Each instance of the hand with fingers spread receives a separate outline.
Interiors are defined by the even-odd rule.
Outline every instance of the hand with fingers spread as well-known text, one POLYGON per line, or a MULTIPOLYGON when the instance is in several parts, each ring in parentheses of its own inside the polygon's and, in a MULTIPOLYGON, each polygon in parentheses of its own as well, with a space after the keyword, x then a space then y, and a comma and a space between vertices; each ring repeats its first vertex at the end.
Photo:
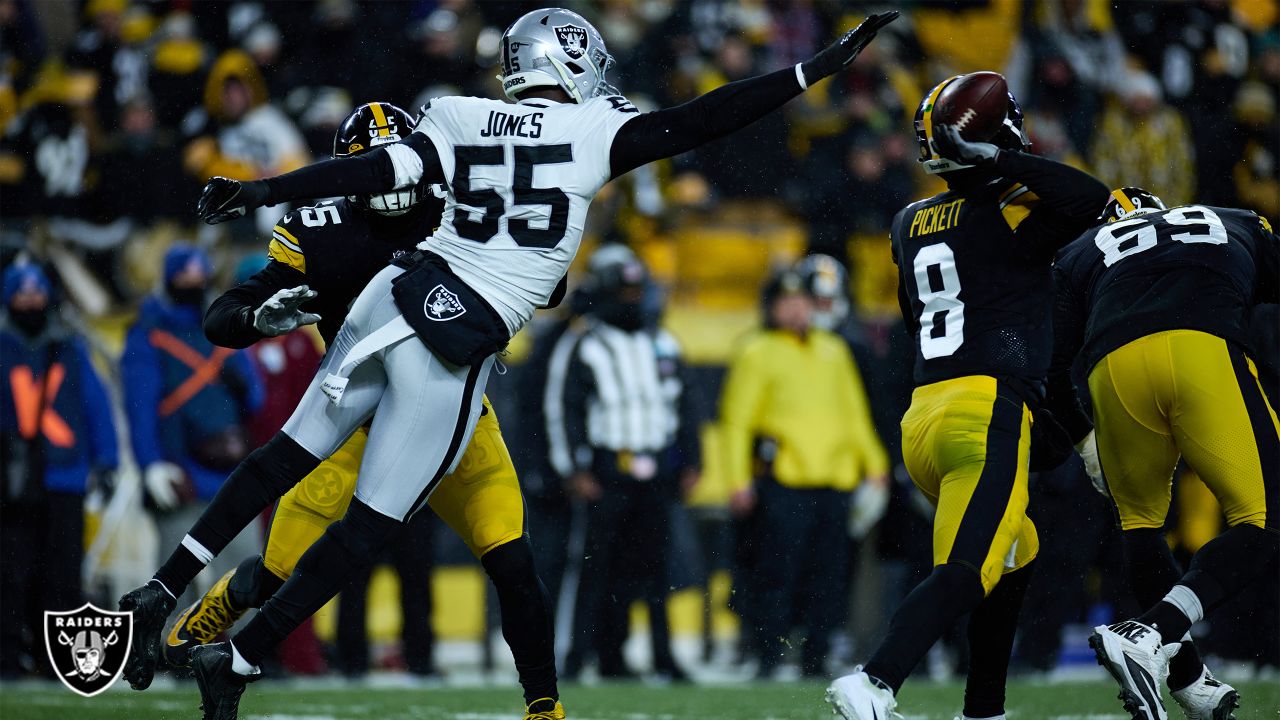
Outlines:
POLYGON ((944 158, 967 165, 978 166, 993 164, 1000 150, 996 145, 984 142, 972 142, 964 139, 958 129, 953 125, 940 125, 935 128, 934 142, 937 152, 944 158))
POLYGON ((321 318, 318 314, 304 312, 299 309, 301 305, 316 297, 317 293, 305 285, 282 290, 275 293, 254 311, 254 328, 267 337, 273 337, 286 334, 301 326, 319 322, 321 318))
POLYGON ((242 217, 251 211, 265 204, 267 193, 267 184, 261 181, 250 181, 244 182, 216 176, 208 181, 203 189, 197 205, 197 214, 198 218, 211 225, 242 217))
POLYGON ((879 30, 899 17, 899 11, 869 15, 860 25, 845 34, 833 44, 800 65, 806 87, 836 73, 853 62, 862 51, 874 38, 879 30))

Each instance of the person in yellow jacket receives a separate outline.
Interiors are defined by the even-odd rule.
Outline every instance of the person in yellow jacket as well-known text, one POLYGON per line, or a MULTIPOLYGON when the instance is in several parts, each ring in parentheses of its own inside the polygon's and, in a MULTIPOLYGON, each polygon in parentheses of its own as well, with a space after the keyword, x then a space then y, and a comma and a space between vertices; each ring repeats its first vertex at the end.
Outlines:
POLYGON ((887 483, 888 455, 875 432, 861 378, 847 345, 839 336, 813 326, 814 301, 805 290, 802 277, 793 269, 780 272, 764 289, 765 327, 745 340, 729 368, 720 410, 724 472, 732 489, 731 508, 738 517, 748 517, 750 560, 736 581, 752 595, 745 623, 758 642, 760 678, 771 678, 781 660, 793 618, 805 629, 800 667, 806 676, 821 675, 833 632, 841 625, 848 581, 848 547, 846 528, 852 493, 861 482, 887 483))

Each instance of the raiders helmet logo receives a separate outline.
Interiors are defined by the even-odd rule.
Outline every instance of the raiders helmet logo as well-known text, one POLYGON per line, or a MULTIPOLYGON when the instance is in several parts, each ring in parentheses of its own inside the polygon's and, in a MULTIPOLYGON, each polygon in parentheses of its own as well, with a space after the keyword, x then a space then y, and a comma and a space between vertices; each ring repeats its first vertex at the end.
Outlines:
POLYGON ((132 613, 108 611, 87 603, 76 610, 59 612, 49 611, 44 612, 45 643, 49 659, 59 678, 70 690, 85 697, 92 697, 108 689, 120 677, 131 647, 133 618, 132 613))
POLYGON ((565 54, 574 59, 580 59, 585 55, 587 48, 587 32, 584 28, 574 25, 564 25, 553 28, 565 54))
POLYGON ((440 322, 449 321, 457 318, 466 313, 466 309, 461 302, 458 295, 448 290, 442 285, 438 283, 428 294, 424 304, 424 313, 429 320, 440 322))

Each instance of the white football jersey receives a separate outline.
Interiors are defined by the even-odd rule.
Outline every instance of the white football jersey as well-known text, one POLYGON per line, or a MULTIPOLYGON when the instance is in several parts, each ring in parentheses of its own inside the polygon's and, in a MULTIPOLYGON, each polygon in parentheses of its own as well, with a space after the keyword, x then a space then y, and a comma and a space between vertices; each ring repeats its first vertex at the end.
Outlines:
POLYGON ((414 131, 425 133, 437 149, 447 183, 447 197, 440 229, 421 246, 444 257, 454 272, 493 306, 513 335, 530 320, 535 309, 546 304, 579 249, 590 201, 610 177, 610 150, 618 129, 639 112, 621 96, 593 98, 582 104, 563 103, 537 98, 514 103, 473 97, 447 97, 433 100, 414 131))

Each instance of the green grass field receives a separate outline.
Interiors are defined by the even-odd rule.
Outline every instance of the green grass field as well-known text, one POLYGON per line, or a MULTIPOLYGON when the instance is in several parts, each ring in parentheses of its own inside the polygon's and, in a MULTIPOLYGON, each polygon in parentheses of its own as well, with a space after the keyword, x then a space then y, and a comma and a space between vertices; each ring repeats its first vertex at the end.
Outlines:
MULTIPOLYGON (((797 683, 760 686, 688 686, 673 688, 627 685, 564 688, 564 698, 570 719, 581 720, 813 720, 830 717, 820 684, 797 683)), ((264 684, 251 687, 241 706, 241 720, 353 720, 366 717, 381 720, 518 720, 518 690, 505 687, 392 690, 360 688, 316 689, 264 684)), ((196 689, 137 692, 117 689, 89 700, 57 688, 0 687, 0 719, 9 720, 185 720, 200 717, 196 689)), ((1022 682, 1010 687, 1008 709, 1011 720, 1126 720, 1111 684, 1098 682, 1050 684, 1022 682)), ((950 720, 959 713, 963 687, 957 684, 907 683, 898 709, 909 719, 950 720)), ((1241 683, 1244 705, 1237 713, 1238 720, 1277 720, 1280 716, 1280 686, 1257 683, 1241 683)), ((1180 710, 1171 706, 1172 718, 1181 718, 1180 710)))

